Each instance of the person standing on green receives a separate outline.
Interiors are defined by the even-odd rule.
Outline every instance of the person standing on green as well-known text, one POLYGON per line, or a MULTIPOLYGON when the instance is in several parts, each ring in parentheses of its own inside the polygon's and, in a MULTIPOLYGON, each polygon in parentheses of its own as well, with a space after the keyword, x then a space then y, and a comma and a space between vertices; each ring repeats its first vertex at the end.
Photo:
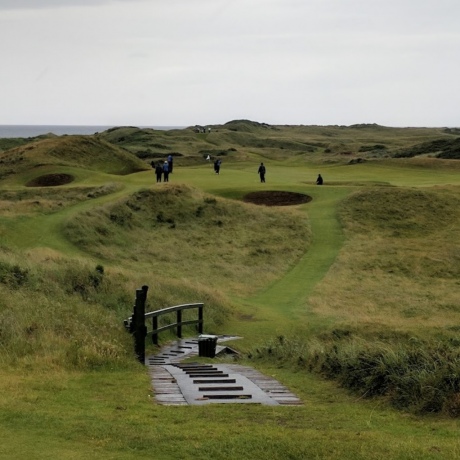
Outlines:
POLYGON ((167 158, 168 166, 168 170, 171 175, 173 171, 173 157, 170 153, 167 158))
POLYGON ((156 183, 161 182, 163 171, 162 165, 161 162, 158 162, 155 168, 156 178, 156 183))
POLYGON ((258 173, 260 177, 260 181, 261 183, 265 183, 265 178, 266 168, 263 163, 261 163, 258 169, 258 173))
POLYGON ((169 182, 169 165, 167 160, 165 160, 163 166, 163 177, 164 182, 169 182))

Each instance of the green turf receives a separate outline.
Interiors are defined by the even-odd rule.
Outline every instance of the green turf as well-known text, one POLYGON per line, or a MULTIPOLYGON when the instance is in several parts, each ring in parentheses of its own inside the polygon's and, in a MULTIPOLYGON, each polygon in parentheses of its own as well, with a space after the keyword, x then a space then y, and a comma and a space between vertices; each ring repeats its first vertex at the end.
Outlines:
MULTIPOLYGON (((76 293, 56 295, 59 276, 49 269, 49 297, 45 320, 37 310, 31 321, 24 320, 16 330, 26 337, 15 361, 2 368, 1 394, 7 395, 0 404, 0 458, 165 458, 240 458, 417 459, 460 458, 458 421, 440 416, 418 417, 391 409, 381 400, 367 400, 286 362, 256 361, 251 363, 284 383, 304 400, 304 408, 247 406, 163 407, 152 403, 150 383, 144 369, 131 365, 123 369, 73 370, 57 360, 55 348, 48 356, 36 353, 42 344, 34 335, 34 327, 60 338, 53 347, 73 345, 75 362, 83 348, 94 346, 92 332, 76 336, 82 329, 97 327, 101 310, 114 328, 122 328, 119 316, 111 311, 110 301, 102 305, 97 297, 81 300, 76 293), (52 323, 55 308, 67 310, 75 323, 67 330, 64 323, 52 323), (84 309, 86 325, 70 314, 84 309)), ((242 335, 241 349, 252 349, 280 335, 314 334, 336 321, 337 312, 317 313, 323 293, 326 303, 334 304, 335 286, 331 266, 350 254, 345 249, 346 235, 338 216, 343 202, 353 193, 378 187, 435 189, 460 184, 459 167, 424 159, 408 160, 377 159, 351 165, 340 152, 345 149, 353 150, 353 159, 363 145, 385 144, 395 149, 431 139, 433 131, 412 130, 392 132, 380 128, 343 130, 337 126, 330 131, 336 137, 346 131, 342 150, 336 138, 324 139, 319 128, 308 128, 309 138, 294 155, 289 149, 301 141, 303 128, 294 129, 293 139, 280 139, 275 130, 262 137, 267 148, 260 147, 260 132, 254 139, 242 132, 222 132, 222 136, 185 134, 178 135, 158 133, 150 145, 163 153, 182 149, 183 157, 179 157, 170 183, 188 185, 220 197, 239 200, 248 192, 264 190, 284 190, 309 194, 313 201, 296 207, 296 213, 307 217, 313 237, 306 254, 284 274, 249 297, 214 286, 199 285, 185 277, 170 281, 169 292, 160 292, 169 284, 159 273, 151 273, 146 262, 140 263, 138 273, 112 262, 106 266, 120 277, 114 279, 133 288, 148 278, 151 289, 148 297, 165 303, 183 294, 203 294, 218 305, 232 306, 236 314, 213 326, 215 332, 242 335), (238 138, 245 142, 224 157, 220 176, 203 159, 199 149, 229 149, 238 138), (261 185, 256 170, 261 160, 267 165, 267 182, 261 185), (326 184, 320 188, 314 185, 317 174, 322 173, 326 184), (312 157, 307 156, 312 143, 323 143, 312 157), (332 150, 331 158, 321 153, 328 145, 332 150), (320 292, 326 282, 330 288, 320 292)), ((53 250, 71 265, 74 257, 95 264, 97 260, 64 237, 63 230, 67 222, 98 206, 109 204, 143 189, 159 190, 166 185, 155 183, 153 170, 123 176, 103 173, 74 164, 61 166, 53 170, 75 174, 76 180, 65 189, 95 187, 114 182, 118 188, 109 194, 61 205, 62 209, 33 211, 20 215, 11 211, 0 218, 0 233, 4 250, 13 249, 12 263, 20 262, 21 254, 38 253, 41 248, 53 250)), ((44 294, 27 297, 29 291, 3 289, 1 331, 6 331, 14 314, 20 317, 42 301, 44 294)), ((28 169, 2 179, 2 190, 19 191, 38 172, 28 169)), ((374 266, 366 279, 361 271, 357 286, 370 291, 385 280, 374 266)), ((412 293, 427 318, 435 290, 412 293)), ((123 347, 123 339, 112 345, 106 340, 100 349, 107 353, 123 347)), ((433 287, 458 289, 455 284, 433 277, 433 287)), ((142 137, 138 132, 132 151, 145 150, 142 137)), ((371 306, 359 304, 361 316, 370 315, 371 306)), ((113 295, 124 299, 121 287, 112 285, 113 295)), ((40 270, 48 269, 50 258, 45 252, 40 270)), ((445 312, 456 309, 455 301, 441 305, 445 312)), ((252 126, 237 124, 252 134, 252 126)), ((54 167, 46 166, 41 171, 52 171, 54 167)), ((353 240, 359 250, 360 240, 353 240)), ((436 136, 447 135, 437 130, 436 136)), ((63 279, 69 283, 67 271, 63 279)))

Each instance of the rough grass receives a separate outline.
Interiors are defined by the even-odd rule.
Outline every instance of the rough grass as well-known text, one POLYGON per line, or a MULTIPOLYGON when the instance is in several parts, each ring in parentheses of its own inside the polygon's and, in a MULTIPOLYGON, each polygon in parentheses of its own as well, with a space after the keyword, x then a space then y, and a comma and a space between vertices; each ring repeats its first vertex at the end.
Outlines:
POLYGON ((272 210, 238 202, 216 198, 185 186, 170 185, 159 189, 141 191, 116 203, 93 209, 75 217, 67 223, 64 231, 68 239, 92 255, 110 263, 120 263, 129 268, 147 267, 152 277, 159 273, 164 277, 187 280, 224 292, 243 296, 273 281, 298 261, 308 246, 310 236, 308 223, 303 214, 285 209, 272 210))
POLYGON ((458 336, 460 287, 458 282, 460 262, 460 212, 458 187, 439 187, 425 190, 392 188, 361 190, 342 202, 340 214, 348 239, 336 262, 308 301, 312 311, 330 325, 320 333, 317 329, 316 338, 280 338, 252 352, 255 357, 267 357, 309 369, 336 380, 343 386, 365 397, 382 396, 395 406, 419 413, 440 412, 457 417, 460 413, 460 343, 458 336))
POLYGON ((335 329, 328 337, 324 335, 316 339, 288 338, 281 336, 252 351, 251 355, 252 359, 264 359, 290 365, 309 372, 315 372, 338 383, 362 398, 370 398, 379 397, 395 407, 419 414, 442 412, 446 415, 456 417, 460 416, 460 348, 448 342, 437 342, 412 338, 408 340, 393 334, 392 340, 367 340, 359 337, 359 331, 347 329, 335 329))
POLYGON ((0 153, 1 177, 5 177, 29 170, 36 165, 46 165, 78 167, 90 170, 95 170, 112 174, 124 175, 148 169, 147 165, 132 154, 105 141, 89 136, 63 136, 38 140, 0 153))
POLYGON ((355 324, 379 324, 386 327, 409 331, 419 331, 430 330, 436 334, 449 331, 460 319, 456 306, 459 295, 458 281, 460 262, 460 205, 457 186, 422 190, 408 189, 383 189, 358 192, 344 202, 341 215, 348 237, 347 243, 326 279, 317 290, 321 293, 310 300, 314 310, 355 324))
MULTIPOLYGON (((423 190, 395 187, 458 183, 458 167, 455 163, 427 158, 347 165, 349 154, 364 145, 384 145, 389 149, 447 134, 439 130, 395 130, 367 125, 352 127, 248 127, 264 130, 263 138, 285 136, 295 143, 333 142, 331 153, 310 152, 294 155, 279 147, 261 148, 233 144, 232 135, 241 133, 213 127, 212 134, 162 133, 155 144, 168 146, 167 138, 186 153, 197 152, 195 141, 217 150, 235 148, 218 178, 202 167, 179 170, 173 181, 191 183, 216 195, 238 199, 259 187, 255 166, 267 158, 286 158, 286 163, 268 162, 270 186, 276 189, 305 192, 313 196, 313 208, 264 211, 177 185, 149 189, 153 179, 146 173, 120 178, 127 191, 98 199, 96 212, 91 212, 92 200, 74 203, 71 195, 62 212, 23 218, 30 211, 10 194, 7 201, 18 206, 18 215, 3 216, 0 232, 5 245, 12 231, 20 236, 22 251, 3 248, 0 254, 0 392, 0 456, 7 458, 162 458, 349 458, 384 459, 459 458, 458 421, 438 416, 417 417, 392 410, 381 401, 419 413, 438 412, 458 417, 458 275, 458 188, 444 186, 423 190), (149 310, 195 300, 204 302, 207 331, 228 332, 229 325, 247 333, 261 359, 251 363, 285 383, 306 402, 302 408, 225 405, 176 408, 153 405, 148 374, 133 360, 131 338, 123 329, 121 320, 131 313, 134 289, 149 283, 149 310), (280 280, 280 275, 298 259, 300 243, 279 263, 283 248, 292 246, 285 236, 299 232, 312 244, 323 258, 320 269, 308 265, 308 254, 280 280), (344 237, 336 217, 336 207, 352 188, 359 186, 360 192, 343 202, 340 215, 347 242, 330 270, 344 237), (305 165, 316 163, 326 170, 327 185, 320 191, 311 184, 318 173, 305 165), (81 260, 70 259, 71 246, 60 232, 64 225, 80 248, 81 260), (243 296, 254 292, 256 285, 263 286, 240 317, 235 317, 243 296), (258 247, 270 248, 271 253, 251 254, 258 247), (259 337, 273 337, 268 345, 259 345, 259 337), (397 211, 402 198, 407 221, 397 211), (303 311, 290 322, 285 319, 304 306, 303 311), (264 222, 265 238, 254 222, 264 222), (200 267, 197 260, 204 260, 213 270, 200 267), (313 235, 306 228, 307 212, 313 235), (354 392, 337 389, 337 382, 354 392), (314 373, 336 380, 327 382, 314 373), (226 131, 227 140, 215 135, 226 131), (110 251, 103 251, 109 237, 110 251), (382 182, 393 187, 375 187, 382 182)), ((21 170, 20 161, 36 166, 43 158, 39 155, 2 166, 16 192, 38 172, 34 168, 21 170), (13 178, 16 165, 21 174, 13 178)), ((88 174, 75 149, 71 163, 81 167, 79 181, 88 174)))
POLYGON ((30 215, 42 213, 52 213, 74 204, 106 195, 110 194, 120 189, 120 186, 114 183, 110 183, 99 186, 89 187, 83 187, 61 188, 58 193, 51 187, 30 188, 17 190, 0 190, 0 211, 3 217, 14 217, 20 215, 30 215))
MULTIPOLYGON (((56 369, 91 369, 103 367, 129 367, 132 360, 132 339, 122 327, 123 319, 131 315, 135 289, 140 286, 141 280, 128 272, 106 269, 102 265, 91 266, 85 261, 67 260, 49 253, 41 256, 37 254, 25 257, 4 248, 0 253, 0 344, 2 351, 0 362, 4 365, 27 366, 51 366, 56 369)), ((203 286, 157 277, 150 285, 148 310, 153 310, 167 306, 181 304, 193 299, 206 303, 206 325, 211 330, 221 325, 229 313, 228 303, 219 294, 203 286)))
POLYGON ((235 120, 221 125, 211 125, 213 131, 204 133, 195 132, 195 126, 184 130, 165 131, 130 127, 119 127, 100 133, 97 137, 124 148, 147 160, 166 157, 168 153, 175 152, 182 156, 177 160, 179 165, 191 165, 202 159, 202 154, 196 153, 209 150, 232 152, 226 159, 233 162, 246 161, 255 155, 270 159, 291 162, 303 159, 312 162, 330 162, 345 163, 358 159, 374 159, 389 158, 404 149, 412 149, 423 143, 452 142, 458 137, 456 131, 439 128, 391 128, 375 125, 329 126, 302 126, 272 125, 245 120, 235 120))

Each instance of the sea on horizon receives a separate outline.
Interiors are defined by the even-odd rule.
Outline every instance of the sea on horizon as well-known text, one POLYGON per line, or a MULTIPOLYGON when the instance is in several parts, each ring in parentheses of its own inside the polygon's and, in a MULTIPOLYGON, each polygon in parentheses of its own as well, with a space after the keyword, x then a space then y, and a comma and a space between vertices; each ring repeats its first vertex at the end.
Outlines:
MULTIPOLYGON (((105 131, 114 127, 109 125, 105 126, 86 125, 0 125, 0 138, 25 138, 34 137, 51 133, 59 136, 62 135, 92 135, 96 133, 105 131)), ((183 126, 139 126, 139 128, 148 128, 160 130, 182 129, 186 127, 183 126)))

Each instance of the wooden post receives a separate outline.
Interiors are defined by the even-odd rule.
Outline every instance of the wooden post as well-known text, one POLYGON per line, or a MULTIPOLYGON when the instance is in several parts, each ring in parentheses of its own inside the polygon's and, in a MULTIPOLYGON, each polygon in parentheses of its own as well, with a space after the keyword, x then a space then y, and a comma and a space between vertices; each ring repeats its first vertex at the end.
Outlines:
POLYGON ((203 332, 203 306, 200 306, 198 309, 198 331, 201 335, 203 332))
POLYGON ((158 318, 157 316, 153 316, 152 321, 152 326, 153 330, 152 337, 152 341, 154 345, 158 345, 158 334, 156 331, 158 328, 158 318))
POLYGON ((177 330, 176 334, 178 338, 182 338, 182 324, 181 326, 182 318, 182 312, 181 310, 177 310, 177 315, 176 319, 177 325, 177 330))
POLYGON ((147 329, 145 325, 145 306, 147 294, 148 286, 142 286, 142 288, 136 290, 136 296, 133 316, 132 320, 134 324, 133 329, 134 342, 134 347, 135 353, 138 359, 141 364, 145 364, 145 338, 147 333, 147 329))

